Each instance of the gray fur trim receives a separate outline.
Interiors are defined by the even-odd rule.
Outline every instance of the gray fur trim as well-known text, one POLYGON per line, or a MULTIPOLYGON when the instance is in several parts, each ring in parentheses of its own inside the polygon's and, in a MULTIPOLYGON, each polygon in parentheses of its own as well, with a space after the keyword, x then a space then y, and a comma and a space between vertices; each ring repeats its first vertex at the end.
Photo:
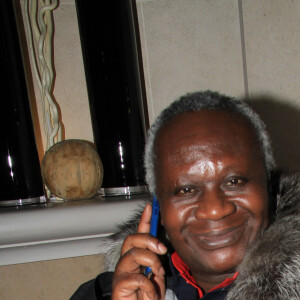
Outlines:
MULTIPOLYGON (((106 248, 105 255, 105 266, 107 271, 114 271, 116 264, 120 258, 121 248, 124 240, 127 235, 131 234, 136 233, 139 221, 144 208, 142 205, 135 213, 133 217, 129 221, 125 223, 120 225, 118 232, 103 240, 103 246, 105 250, 106 248)), ((146 200, 145 205, 150 201, 146 200)))
POLYGON ((256 244, 246 255, 238 270, 240 274, 234 282, 234 286, 229 292, 226 299, 229 300, 253 300, 273 300, 300 299, 300 175, 296 174, 292 176, 282 178, 280 184, 280 190, 277 196, 277 213, 276 220, 263 234, 256 244))
POLYGON ((173 291, 169 289, 168 290, 167 288, 166 293, 164 300, 177 300, 177 297, 173 291))

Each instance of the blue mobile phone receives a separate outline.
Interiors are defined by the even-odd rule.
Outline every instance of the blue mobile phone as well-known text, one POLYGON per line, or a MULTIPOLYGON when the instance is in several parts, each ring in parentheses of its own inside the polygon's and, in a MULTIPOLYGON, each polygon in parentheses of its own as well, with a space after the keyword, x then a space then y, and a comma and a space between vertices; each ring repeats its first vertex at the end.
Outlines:
MULTIPOLYGON (((150 235, 154 236, 155 237, 157 236, 157 232, 159 217, 159 204, 156 197, 154 196, 153 195, 152 208, 152 213, 150 227, 150 235)), ((152 272, 151 267, 146 267, 144 273, 148 278, 152 272)))

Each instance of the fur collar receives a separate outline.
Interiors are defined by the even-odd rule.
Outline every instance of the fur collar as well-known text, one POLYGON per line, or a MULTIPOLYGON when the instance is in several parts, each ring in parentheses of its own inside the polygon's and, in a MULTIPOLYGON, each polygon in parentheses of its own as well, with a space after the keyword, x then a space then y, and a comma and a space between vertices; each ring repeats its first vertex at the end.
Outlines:
POLYGON ((267 300, 282 300, 287 299, 300 300, 300 173, 280 177, 279 189, 277 196, 277 203, 276 218, 274 222, 263 234, 261 238, 257 240, 256 244, 251 248, 238 268, 239 275, 235 281, 234 286, 229 292, 226 299, 231 300, 253 299, 258 300, 262 299, 267 300))
MULTIPOLYGON (((227 296, 226 300, 258 300, 262 299, 267 300, 300 300, 300 173, 289 175, 281 176, 279 180, 278 191, 276 194, 277 205, 275 221, 270 226, 262 235, 246 254, 243 261, 238 268, 239 274, 227 296)), ((119 258, 121 247, 124 239, 128 234, 136 232, 138 221, 140 217, 142 208, 138 213, 125 224, 121 225, 118 232, 105 240, 104 243, 107 250, 106 255, 106 266, 108 271, 113 271, 119 258)))

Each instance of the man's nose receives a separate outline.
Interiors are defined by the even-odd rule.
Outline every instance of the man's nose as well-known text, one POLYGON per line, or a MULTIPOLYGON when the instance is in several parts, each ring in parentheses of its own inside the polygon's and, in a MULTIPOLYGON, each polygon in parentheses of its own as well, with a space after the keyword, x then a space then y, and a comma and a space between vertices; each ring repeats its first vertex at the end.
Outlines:
POLYGON ((220 189, 214 189, 212 190, 205 190, 199 198, 198 204, 195 210, 195 214, 196 218, 200 219, 213 220, 220 220, 236 212, 236 207, 235 203, 228 198, 220 189))

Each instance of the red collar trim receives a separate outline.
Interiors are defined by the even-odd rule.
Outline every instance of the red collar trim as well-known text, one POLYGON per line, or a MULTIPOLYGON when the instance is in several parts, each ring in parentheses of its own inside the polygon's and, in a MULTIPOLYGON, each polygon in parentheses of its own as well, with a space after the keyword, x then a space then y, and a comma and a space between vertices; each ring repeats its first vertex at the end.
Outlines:
MULTIPOLYGON (((204 296, 204 292, 203 291, 197 284, 195 280, 191 274, 189 269, 187 265, 181 259, 175 251, 171 256, 171 257, 173 264, 183 278, 190 284, 196 288, 197 288, 199 295, 200 298, 204 296)), ((238 274, 238 272, 236 272, 233 277, 225 279, 224 281, 215 287, 208 291, 210 292, 215 290, 221 288, 225 287, 231 284, 236 278, 238 274)))

